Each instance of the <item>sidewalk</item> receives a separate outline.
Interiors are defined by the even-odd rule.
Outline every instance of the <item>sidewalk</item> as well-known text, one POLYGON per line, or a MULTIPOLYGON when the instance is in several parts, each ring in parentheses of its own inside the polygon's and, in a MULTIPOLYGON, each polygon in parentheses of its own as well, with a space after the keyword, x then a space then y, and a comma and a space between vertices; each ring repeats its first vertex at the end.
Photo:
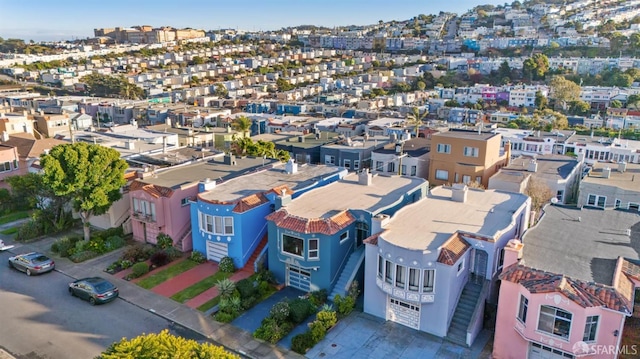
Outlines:
POLYGON ((0 235, 5 243, 17 245, 9 251, 16 254, 28 251, 40 251, 54 258, 56 263, 56 270, 74 279, 91 276, 103 276, 120 288, 120 298, 132 304, 156 314, 168 320, 193 330, 230 349, 251 358, 271 358, 275 359, 288 358, 304 358, 299 354, 263 341, 254 339, 251 334, 230 324, 219 323, 202 313, 186 305, 175 302, 171 299, 142 288, 125 280, 110 275, 103 271, 108 265, 119 258, 121 250, 115 251, 82 263, 74 263, 66 258, 57 257, 50 252, 50 246, 59 236, 42 239, 36 242, 24 244, 13 241, 9 236, 0 235))

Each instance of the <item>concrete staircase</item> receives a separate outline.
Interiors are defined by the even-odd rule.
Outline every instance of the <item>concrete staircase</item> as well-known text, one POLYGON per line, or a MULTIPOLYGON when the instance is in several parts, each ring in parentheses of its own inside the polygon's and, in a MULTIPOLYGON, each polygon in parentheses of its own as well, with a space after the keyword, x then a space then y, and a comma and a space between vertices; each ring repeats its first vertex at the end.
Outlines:
POLYGON ((343 298, 347 294, 348 288, 351 284, 358 270, 362 264, 364 260, 365 254, 365 246, 361 246, 361 247, 355 250, 350 256, 347 262, 340 275, 340 276, 329 297, 332 302, 336 294, 340 294, 343 298))
POLYGON ((255 250, 243 268, 243 270, 249 271, 249 272, 253 273, 255 272, 254 267, 255 262, 262 251, 267 244, 268 242, 268 233, 265 233, 265 234, 255 250))
POLYGON ((467 346, 466 340, 467 338, 467 329, 469 325, 475 309, 477 305, 477 301, 482 290, 482 285, 470 281, 465 285, 455 310, 454 315, 451 321, 447 335, 445 339, 460 345, 467 346))

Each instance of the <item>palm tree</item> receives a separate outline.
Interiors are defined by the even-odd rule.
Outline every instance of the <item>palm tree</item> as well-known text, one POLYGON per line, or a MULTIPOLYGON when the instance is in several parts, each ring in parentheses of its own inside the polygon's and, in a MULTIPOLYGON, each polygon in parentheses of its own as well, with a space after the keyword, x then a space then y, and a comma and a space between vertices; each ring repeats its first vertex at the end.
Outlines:
POLYGON ((232 122, 231 127, 235 130, 241 133, 243 137, 249 137, 249 132, 251 128, 252 124, 251 120, 245 116, 239 116, 232 122))
POLYGON ((426 111, 424 113, 420 113, 420 111, 418 107, 413 107, 411 111, 407 115, 407 124, 415 128, 415 137, 418 137, 418 133, 421 125, 423 124, 423 120, 428 114, 428 110, 424 110, 426 111))

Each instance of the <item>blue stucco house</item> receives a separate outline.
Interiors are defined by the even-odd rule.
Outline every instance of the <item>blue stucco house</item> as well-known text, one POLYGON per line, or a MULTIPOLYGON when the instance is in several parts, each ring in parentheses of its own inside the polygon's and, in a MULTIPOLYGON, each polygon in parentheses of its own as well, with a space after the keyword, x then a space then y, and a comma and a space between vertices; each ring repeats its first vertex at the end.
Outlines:
POLYGON ((371 235, 372 218, 380 214, 392 215, 407 204, 420 200, 427 194, 428 182, 421 178, 394 176, 374 176, 366 170, 359 173, 351 173, 342 180, 309 192, 295 199, 283 198, 275 212, 267 216, 268 223, 269 257, 269 268, 279 282, 306 292, 323 289, 328 290, 331 299, 337 294, 344 295, 352 282, 356 279, 363 283, 364 240, 371 235))
POLYGON ((267 249, 267 223, 265 217, 272 212, 283 197, 295 198, 312 189, 324 186, 340 179, 346 175, 347 170, 341 167, 304 165, 300 166, 292 160, 285 164, 279 163, 268 168, 220 183, 210 181, 201 183, 195 201, 191 203, 191 214, 193 249, 204 253, 209 260, 218 261, 227 255, 233 259, 236 268, 249 267, 255 269, 255 263, 260 261, 267 249))

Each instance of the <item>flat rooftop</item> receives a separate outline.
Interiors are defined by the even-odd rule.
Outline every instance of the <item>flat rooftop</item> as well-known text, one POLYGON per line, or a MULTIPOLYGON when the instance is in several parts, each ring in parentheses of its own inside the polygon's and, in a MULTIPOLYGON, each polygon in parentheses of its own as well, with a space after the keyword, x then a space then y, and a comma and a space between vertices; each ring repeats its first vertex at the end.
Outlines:
POLYGON ((274 160, 248 157, 244 158, 236 158, 236 165, 224 164, 224 155, 221 155, 209 160, 183 166, 175 167, 170 167, 164 170, 158 171, 155 175, 139 180, 142 182, 168 188, 175 189, 192 185, 207 178, 215 181, 220 180, 225 181, 255 171, 264 166, 269 165, 280 161, 274 160))
POLYGON ((380 236, 386 241, 397 246, 410 249, 436 252, 457 230, 493 237, 511 223, 513 213, 524 204, 528 197, 521 194, 505 192, 494 190, 479 190, 469 189, 465 203, 451 200, 452 189, 440 186, 432 189, 428 197, 403 208, 395 214, 385 228, 387 230, 380 236))
MULTIPOLYGON (((536 161, 538 165, 536 172, 530 172, 533 176, 549 179, 566 179, 574 170, 579 164, 576 158, 568 156, 558 155, 541 155, 536 157, 536 161)), ((511 160, 508 166, 503 167, 503 170, 516 171, 527 171, 530 161, 534 158, 527 156, 521 156, 511 160)))
POLYGON ((482 140, 487 140, 493 137, 497 136, 501 136, 500 134, 489 132, 482 132, 467 130, 462 130, 450 129, 449 131, 436 133, 432 135, 432 138, 438 136, 438 137, 457 138, 467 139, 482 140))
POLYGON ((245 176, 241 178, 235 178, 225 182, 206 192, 199 194, 200 198, 207 200, 213 200, 229 202, 257 193, 265 192, 280 186, 286 185, 294 191, 305 188, 318 181, 322 178, 346 170, 342 167, 318 165, 299 165, 296 173, 289 174, 285 172, 285 164, 279 163, 272 168, 245 176))
POLYGON ((640 192, 640 164, 627 163, 625 171, 621 173, 618 169, 620 164, 616 163, 596 162, 593 167, 591 172, 581 180, 585 183, 617 187, 624 190, 636 191, 640 192), (608 166, 611 170, 609 178, 603 177, 603 169, 608 166))
POLYGON ((304 218, 328 218, 342 211, 350 209, 360 209, 375 213, 395 203, 403 195, 426 182, 424 179, 412 177, 373 175, 370 187, 359 183, 357 173, 351 173, 341 180, 315 190, 305 193, 286 206, 287 213, 304 218))
POLYGON ((619 256, 631 259, 639 259, 640 247, 640 214, 617 210, 606 210, 585 208, 581 209, 550 205, 545 208, 545 214, 536 226, 526 231, 522 239, 524 244, 523 255, 524 265, 534 268, 567 276, 576 279, 608 285, 612 285, 616 262, 619 256), (630 228, 630 235, 626 234, 630 228))

